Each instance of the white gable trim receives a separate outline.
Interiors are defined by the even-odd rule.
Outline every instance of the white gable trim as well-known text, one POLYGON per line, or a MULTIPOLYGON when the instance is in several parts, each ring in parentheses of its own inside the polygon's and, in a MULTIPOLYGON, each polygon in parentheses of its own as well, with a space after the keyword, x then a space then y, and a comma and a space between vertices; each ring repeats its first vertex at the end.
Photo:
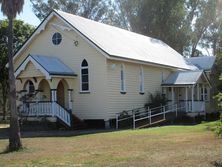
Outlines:
MULTIPOLYGON (((39 26, 29 38, 24 44, 16 53, 13 58, 14 61, 20 54, 21 54, 24 49, 28 47, 29 44, 33 39, 35 37, 43 31, 44 31, 46 26, 48 22, 55 14, 52 12, 53 13, 49 14, 50 15, 46 17, 46 18, 39 26)), ((5 65, 8 66, 8 65, 9 64, 5 65)))
POLYGON ((25 60, 19 67, 15 72, 14 74, 16 78, 18 77, 21 72, 25 70, 26 67, 29 62, 32 62, 37 70, 39 70, 45 75, 46 79, 51 79, 51 77, 48 71, 45 70, 36 60, 32 58, 33 57, 29 55, 25 60))
POLYGON ((204 70, 201 75, 197 81, 198 82, 201 78, 202 74, 203 75, 208 84, 211 89, 212 87, 212 86, 204 70))

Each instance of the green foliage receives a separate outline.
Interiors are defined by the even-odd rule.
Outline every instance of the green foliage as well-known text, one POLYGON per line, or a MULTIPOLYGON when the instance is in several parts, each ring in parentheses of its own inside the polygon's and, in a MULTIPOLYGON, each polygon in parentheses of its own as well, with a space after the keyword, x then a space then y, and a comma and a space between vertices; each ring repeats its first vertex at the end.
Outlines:
MULTIPOLYGON (((8 69, 5 67, 8 61, 7 39, 8 23, 8 21, 6 20, 0 20, 0 64, 0 91, 2 95, 2 97, 0 97, 0 105, 4 107, 3 108, 4 115, 6 114, 7 106, 6 107, 7 101, 8 89, 8 69)), ((16 52, 16 50, 20 48, 25 41, 30 35, 34 30, 34 27, 28 24, 26 24, 22 21, 18 20, 15 20, 13 30, 14 28, 14 37, 13 41, 14 45, 14 52, 16 52)))
POLYGON ((107 17, 108 11, 110 10, 110 6, 112 3, 112 1, 110 0, 77 0, 73 1, 55 0, 46 0, 48 1, 42 0, 31 0, 31 2, 33 5, 33 10, 36 16, 41 20, 43 20, 49 13, 52 9, 61 10, 65 12, 66 12, 82 16, 86 18, 90 18, 90 19, 98 21, 102 21, 106 19, 107 17))
POLYGON ((216 135, 222 137, 222 113, 220 116, 220 119, 218 123, 217 124, 215 131, 216 135))
POLYGON ((152 94, 152 93, 150 94, 148 99, 148 103, 145 104, 146 107, 155 108, 153 107, 158 107, 162 105, 166 105, 167 101, 165 96, 159 92, 154 93, 156 94, 152 94))

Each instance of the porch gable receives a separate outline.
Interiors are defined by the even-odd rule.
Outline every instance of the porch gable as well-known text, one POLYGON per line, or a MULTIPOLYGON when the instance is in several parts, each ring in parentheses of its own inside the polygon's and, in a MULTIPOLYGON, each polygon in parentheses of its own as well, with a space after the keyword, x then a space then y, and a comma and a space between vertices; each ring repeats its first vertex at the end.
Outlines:
POLYGON ((42 56, 36 55, 29 55, 20 65, 16 70, 15 73, 15 77, 17 78, 23 74, 25 70, 29 70, 32 69, 31 72, 32 73, 31 75, 36 77, 40 75, 41 76, 45 76, 47 80, 48 79, 51 79, 52 76, 77 76, 72 70, 71 68, 70 68, 57 58, 53 57, 42 56), (32 65, 30 68, 30 63, 32 65))

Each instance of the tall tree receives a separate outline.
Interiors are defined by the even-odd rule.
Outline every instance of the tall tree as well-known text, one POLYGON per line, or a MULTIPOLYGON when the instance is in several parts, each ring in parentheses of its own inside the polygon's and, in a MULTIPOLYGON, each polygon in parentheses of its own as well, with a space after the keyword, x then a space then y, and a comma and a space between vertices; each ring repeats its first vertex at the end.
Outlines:
POLYGON ((68 1, 64 0, 31 0, 31 2, 33 5, 33 10, 36 16, 41 20, 43 20, 51 10, 52 9, 62 10, 62 11, 78 15, 83 16, 83 17, 102 22, 106 20, 108 13, 108 12, 110 9, 110 4, 112 4, 112 0, 72 0, 68 1))
MULTIPOLYGON (((7 48, 7 33, 8 21, 6 20, 0 20, 0 37, 3 37, 1 38, 0 39, 0 54, 1 52, 0 61, 1 66, 0 67, 0 92, 2 93, 2 97, 0 97, 0 105, 2 106, 3 112, 3 120, 5 120, 7 104, 8 86, 8 69, 5 67, 8 61, 7 57, 8 53, 7 48)), ((16 20, 15 19, 13 28, 14 32, 14 36, 13 43, 14 52, 19 48, 20 48, 25 41, 31 34, 34 30, 34 27, 28 24, 26 24, 22 21, 20 20, 16 20)))
POLYGON ((186 13, 184 4, 186 0, 173 0, 169 1, 163 0, 116 0, 117 4, 119 7, 120 12, 123 16, 122 18, 127 20, 125 21, 129 23, 129 26, 132 31, 140 33, 145 35, 163 40, 164 42, 168 44, 181 53, 183 52, 183 48, 187 43, 187 34, 186 30, 182 26, 186 13))
POLYGON ((1 6, 1 10, 3 14, 7 16, 9 22, 8 29, 8 57, 9 85, 9 99, 10 107, 9 105, 10 111, 10 126, 9 145, 9 150, 12 151, 22 148, 22 143, 21 139, 20 130, 18 119, 18 115, 16 103, 16 93, 15 78, 14 74, 13 57, 13 22, 17 15, 18 14, 22 11, 24 3, 24 0, 0 0, 1 6))
POLYGON ((198 50, 198 45, 207 48, 211 48, 213 44, 213 40, 216 40, 215 32, 221 24, 221 22, 218 22, 218 18, 221 17, 221 0, 173 0, 169 1, 163 0, 116 0, 116 4, 119 11, 119 19, 126 23, 126 25, 133 31, 141 33, 145 35, 163 40, 165 42, 182 54, 187 52, 187 55, 196 56, 200 55, 201 51, 198 50), (209 43, 209 39, 211 40, 209 43))

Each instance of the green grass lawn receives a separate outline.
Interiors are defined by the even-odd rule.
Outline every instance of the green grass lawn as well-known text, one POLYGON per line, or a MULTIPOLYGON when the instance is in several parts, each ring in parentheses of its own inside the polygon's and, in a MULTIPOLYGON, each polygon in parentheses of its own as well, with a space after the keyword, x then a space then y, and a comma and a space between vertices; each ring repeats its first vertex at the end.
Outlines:
MULTIPOLYGON (((114 166, 126 167, 130 166, 134 167, 147 166, 161 166, 168 167, 176 166, 180 167, 201 166, 199 167, 210 166, 222 166, 222 139, 215 136, 211 131, 207 130, 209 125, 215 123, 207 123, 193 126, 170 126, 138 130, 130 130, 102 133, 69 137, 51 137, 27 138, 23 139, 23 143, 26 148, 22 151, 0 155, 0 166, 4 167, 7 166, 52 166, 73 166, 77 167, 84 166, 103 166, 101 167, 114 166)), ((3 152, 9 140, 0 140, 0 152, 3 152)))

